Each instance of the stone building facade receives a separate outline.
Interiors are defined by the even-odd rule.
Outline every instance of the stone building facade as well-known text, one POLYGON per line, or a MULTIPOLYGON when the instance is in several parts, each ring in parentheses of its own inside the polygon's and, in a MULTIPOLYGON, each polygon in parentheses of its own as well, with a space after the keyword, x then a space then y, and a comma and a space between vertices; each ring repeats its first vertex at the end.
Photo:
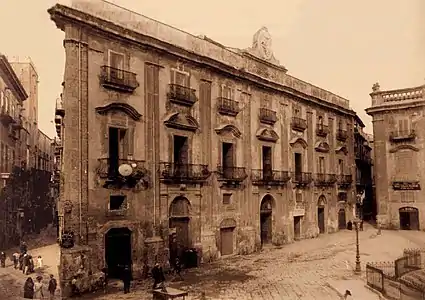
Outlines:
MULTIPOLYGON (((131 264, 136 275, 145 263, 152 264, 154 260, 173 255, 183 248, 196 248, 202 258, 252 252, 269 243, 278 245, 338 230, 338 213, 342 208, 351 219, 355 200, 353 178, 355 172, 353 127, 355 114, 350 108, 347 100, 289 75, 273 55, 270 35, 265 27, 255 34, 252 47, 244 50, 227 48, 203 36, 197 37, 103 1, 74 1, 71 6, 56 5, 49 10, 52 19, 65 34, 64 45, 66 56, 62 102, 60 133, 62 154, 61 176, 62 231, 74 233, 77 247, 62 251, 63 266, 81 258, 77 252, 89 257, 92 273, 106 265, 131 264)), ((73 263, 86 273, 88 265, 73 263)), ((67 280, 73 271, 68 271, 62 279, 67 280)))
POLYGON ((373 144, 374 158, 374 179, 376 187, 377 211, 377 220, 382 227, 400 229, 425 229, 425 218, 421 217, 425 214, 425 208, 422 190, 425 176, 423 164, 425 160, 423 148, 423 126, 425 122, 423 115, 425 103, 424 98, 424 86, 395 90, 381 91, 379 84, 375 84, 371 94, 372 106, 365 111, 373 117, 373 133, 374 139, 373 144))

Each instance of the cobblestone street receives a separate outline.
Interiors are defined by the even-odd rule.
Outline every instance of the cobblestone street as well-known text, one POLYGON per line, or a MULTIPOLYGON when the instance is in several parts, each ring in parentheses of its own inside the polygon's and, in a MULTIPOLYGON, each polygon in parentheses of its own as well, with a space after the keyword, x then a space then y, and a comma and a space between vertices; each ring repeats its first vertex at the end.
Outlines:
MULTIPOLYGON (((320 299, 339 299, 336 290, 352 289, 353 298, 365 300, 379 299, 377 295, 362 289, 362 285, 353 275, 355 255, 355 231, 342 231, 334 234, 324 235, 316 239, 301 241, 278 248, 267 248, 260 253, 246 256, 236 256, 223 259, 210 265, 188 271, 183 274, 185 280, 181 282, 169 282, 168 285, 190 291, 188 299, 199 299, 200 291, 205 291, 208 299, 289 299, 293 300, 302 299, 311 300, 320 299)), ((360 232, 360 246, 363 271, 365 263, 371 261, 390 261, 400 256, 404 248, 425 247, 425 233, 410 231, 382 231, 382 235, 376 236, 376 229, 365 225, 365 231, 360 232)), ((7 295, 9 300, 19 299, 25 277, 19 271, 13 270, 10 266, 5 269, 0 269, 0 287, 2 295, 7 295)), ((119 289, 121 283, 116 283, 107 295, 102 294, 86 295, 83 299, 150 299, 149 289, 152 283, 148 282, 135 282, 131 294, 124 295, 119 289)), ((33 250, 34 255, 42 254, 48 269, 44 272, 46 279, 48 273, 53 272, 57 257, 57 246, 53 245, 33 250)))

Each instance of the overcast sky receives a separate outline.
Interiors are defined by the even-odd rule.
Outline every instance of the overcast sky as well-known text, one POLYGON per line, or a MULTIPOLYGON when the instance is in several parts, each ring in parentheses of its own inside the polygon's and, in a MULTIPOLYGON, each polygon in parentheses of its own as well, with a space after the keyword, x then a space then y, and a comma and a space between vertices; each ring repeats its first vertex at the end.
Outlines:
MULTIPOLYGON (((272 36, 275 57, 288 69, 288 73, 348 99, 352 108, 356 110, 367 126, 366 131, 372 133, 370 118, 365 114, 364 109, 370 106, 370 94, 373 83, 379 82, 383 90, 417 86, 425 84, 425 22, 423 18, 425 10, 425 0, 358 0, 352 1, 330 0, 281 0, 257 1, 235 0, 196 1, 191 0, 116 0, 112 2, 196 35, 203 34, 227 46, 241 48, 251 47, 253 33, 265 25, 272 36)), ((0 20, 1 36, 0 51, 8 56, 30 56, 39 72, 39 128, 52 137, 55 133, 53 124, 55 100, 60 95, 64 64, 63 34, 50 19, 46 10, 57 2, 52 0, 1 0, 0 20)))

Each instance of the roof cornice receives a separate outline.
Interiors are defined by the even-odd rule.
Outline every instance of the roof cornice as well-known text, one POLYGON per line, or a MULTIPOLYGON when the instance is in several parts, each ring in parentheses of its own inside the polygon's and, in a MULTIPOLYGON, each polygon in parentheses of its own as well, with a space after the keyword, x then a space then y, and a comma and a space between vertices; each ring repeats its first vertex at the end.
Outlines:
POLYGON ((372 116, 374 114, 382 112, 390 111, 407 109, 418 108, 425 106, 425 100, 421 100, 417 101, 410 101, 407 103, 396 103, 398 104, 392 103, 377 106, 373 106, 369 108, 365 109, 365 110, 367 114, 372 116))
POLYGON ((28 95, 21 83, 19 79, 8 61, 5 55, 0 55, 0 69, 5 76, 3 78, 9 88, 13 91, 15 95, 19 100, 24 101, 28 98, 28 95))

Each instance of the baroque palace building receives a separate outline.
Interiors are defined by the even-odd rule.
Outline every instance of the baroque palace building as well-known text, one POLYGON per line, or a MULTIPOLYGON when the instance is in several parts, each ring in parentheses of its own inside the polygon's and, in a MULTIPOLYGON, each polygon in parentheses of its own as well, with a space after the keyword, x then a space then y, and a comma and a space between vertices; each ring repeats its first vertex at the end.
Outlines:
MULTIPOLYGON (((338 230, 338 212, 342 209, 347 221, 353 218, 355 196, 354 173, 354 113, 349 106, 349 101, 289 75, 273 55, 271 37, 266 28, 262 28, 254 35, 252 47, 244 50, 228 48, 204 36, 197 37, 107 2, 91 1, 73 1, 71 6, 56 5, 49 10, 52 19, 65 34, 64 45, 66 56, 63 90, 57 112, 57 128, 61 138, 57 153, 61 174, 60 199, 61 231, 74 236, 75 247, 62 250, 62 280, 67 280, 77 271, 95 273, 107 264, 112 275, 118 264, 131 264, 136 275, 145 263, 151 265, 155 259, 181 254, 181 249, 195 248, 201 257, 210 258, 237 253, 250 253, 269 243, 278 245, 338 230), (81 259, 80 253, 90 261, 90 265, 81 259)), ((67 239, 63 244, 72 247, 67 239)))
POLYGON ((374 147, 374 179, 376 191, 377 206, 377 220, 381 227, 396 229, 424 230, 425 226, 425 205, 422 189, 424 184, 425 172, 424 164, 425 160, 423 148, 424 128, 425 123, 424 112, 425 103, 424 98, 425 86, 395 90, 381 91, 378 83, 375 83, 371 94, 372 106, 365 111, 373 117, 374 147))

